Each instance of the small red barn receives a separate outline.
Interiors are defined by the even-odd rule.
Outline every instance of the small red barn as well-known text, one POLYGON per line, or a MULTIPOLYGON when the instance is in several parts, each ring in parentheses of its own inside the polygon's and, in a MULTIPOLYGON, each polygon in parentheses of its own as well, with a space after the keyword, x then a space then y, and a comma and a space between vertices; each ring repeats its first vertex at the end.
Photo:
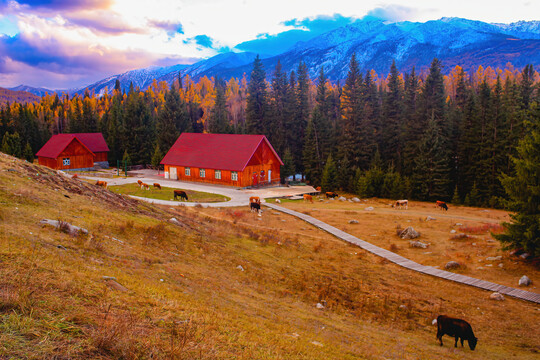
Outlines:
POLYGON ((40 149, 36 155, 38 158, 38 163, 54 169, 89 169, 94 167, 94 162, 102 166, 108 167, 107 154, 109 150, 107 145, 101 133, 82 133, 80 134, 63 134, 53 135, 45 145, 40 149))
POLYGON ((166 178, 219 184, 242 187, 256 185, 262 183, 274 183, 280 180, 280 167, 283 163, 265 136, 260 135, 214 134, 182 133, 161 162, 164 166, 166 178))

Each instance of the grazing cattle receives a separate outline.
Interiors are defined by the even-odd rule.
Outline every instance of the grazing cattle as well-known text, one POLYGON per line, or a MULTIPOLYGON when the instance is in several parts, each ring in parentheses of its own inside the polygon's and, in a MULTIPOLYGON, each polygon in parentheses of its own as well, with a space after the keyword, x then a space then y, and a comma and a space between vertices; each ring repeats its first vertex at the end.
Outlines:
POLYGON ((79 175, 75 174, 71 177, 74 179, 78 178, 78 176, 79 175))
POLYGON ((448 207, 446 203, 442 201, 436 201, 436 208, 438 208, 443 209, 447 211, 448 209, 448 207))
POLYGON ((140 185, 138 186, 142 186, 143 182, 140 180, 139 180, 136 182, 140 185))
POLYGON ((437 328, 437 336, 436 336, 440 343, 440 346, 443 346, 442 337, 443 335, 447 335, 455 337, 455 347, 457 347, 458 339, 460 339, 462 347, 464 340, 467 340, 471 350, 474 350, 477 344, 477 339, 474 335, 471 325, 467 322, 461 319, 454 318, 443 315, 439 315, 436 320, 437 328))
POLYGON ((261 204, 261 202, 260 198, 256 196, 252 196, 252 198, 251 196, 249 200, 250 202, 251 203, 256 203, 261 204))
POLYGON ((275 199, 276 204, 277 203, 281 203, 281 200, 279 199, 275 199))
POLYGON ((318 192, 322 192, 320 191, 322 190, 320 186, 316 187, 316 189, 318 192))
POLYGON ((98 180, 95 185, 100 186, 106 189, 107 189, 107 182, 103 181, 100 181, 98 180))
POLYGON ((185 201, 188 201, 188 197, 185 191, 181 190, 174 190, 174 200, 177 200, 177 197, 180 197, 180 199, 185 199, 185 201))
POLYGON ((340 196, 335 192, 326 192, 325 194, 327 198, 334 198, 340 196))
POLYGON ((309 201, 309 202, 313 203, 313 199, 311 195, 307 194, 305 194, 304 193, 303 198, 305 202, 309 201))
POLYGON ((398 200, 391 206, 395 208, 400 208, 405 207, 405 209, 408 209, 408 200, 398 200))
POLYGON ((150 186, 148 184, 144 183, 141 184, 141 189, 144 188, 145 190, 149 190, 150 188, 150 186))
POLYGON ((260 213, 260 204, 256 202, 251 202, 250 205, 250 209, 252 212, 255 211, 258 213, 260 213))
POLYGON ((160 189, 161 191, 161 187, 159 183, 153 183, 153 187, 156 188, 160 189))

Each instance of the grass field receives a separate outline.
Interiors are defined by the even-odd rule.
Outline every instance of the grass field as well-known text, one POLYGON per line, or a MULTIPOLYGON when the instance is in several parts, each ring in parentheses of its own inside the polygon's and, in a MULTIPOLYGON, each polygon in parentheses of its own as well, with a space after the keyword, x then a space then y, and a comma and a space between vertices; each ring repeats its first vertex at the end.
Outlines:
POLYGON ((189 198, 188 202, 198 202, 205 203, 230 201, 230 198, 222 195, 204 192, 182 189, 175 189, 161 186, 161 189, 154 188, 151 184, 149 190, 141 189, 137 183, 131 183, 133 184, 128 184, 116 186, 110 186, 109 190, 119 194, 130 195, 154 199, 167 200, 174 200, 173 191, 176 190, 184 190, 189 198))
MULTIPOLYGON (((361 359, 536 359, 540 350, 539 305, 508 298, 502 302, 490 301, 488 292, 404 270, 343 242, 294 218, 268 210, 260 218, 246 207, 227 209, 157 207, 121 196, 88 183, 58 175, 53 171, 21 162, 0 154, 0 358, 31 359, 361 359), (445 335, 443 348, 438 345, 431 321, 439 314, 459 316, 470 322, 479 341, 476 351, 453 347, 453 341, 445 335), (42 218, 61 220, 88 229, 89 235, 71 236, 63 231, 38 224, 42 218), (180 221, 176 225, 168 220, 173 217, 180 221)), ((340 212, 344 221, 353 216, 360 220, 375 220, 381 232, 395 220, 344 212, 364 210, 360 207, 341 210, 339 204, 316 204, 291 203, 286 205, 329 218, 340 212)), ((531 274, 537 270, 530 264, 516 260, 521 271, 531 274)), ((463 209, 463 216, 476 217, 474 209, 463 209)), ((439 218, 429 226, 445 226, 439 218)), ((502 252, 505 264, 514 260, 502 252)), ((429 237, 435 243, 435 234, 429 237)))

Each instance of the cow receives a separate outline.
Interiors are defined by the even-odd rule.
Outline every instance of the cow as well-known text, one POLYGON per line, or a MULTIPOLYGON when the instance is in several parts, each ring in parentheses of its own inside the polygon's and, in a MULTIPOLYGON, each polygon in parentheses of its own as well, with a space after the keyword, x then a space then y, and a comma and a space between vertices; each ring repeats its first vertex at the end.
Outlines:
POLYGON ((305 202, 309 201, 309 202, 313 203, 313 199, 311 195, 307 194, 305 194, 304 193, 303 198, 305 202))
POLYGON ((252 198, 251 196, 249 200, 250 202, 251 203, 256 203, 261 204, 261 202, 260 198, 256 196, 252 196, 252 198))
POLYGON ((443 347, 442 336, 447 335, 455 337, 455 347, 457 347, 458 339, 460 339, 462 347, 464 340, 467 340, 471 350, 474 350, 477 344, 477 339, 474 334, 472 328, 470 324, 464 320, 456 318, 449 317, 444 315, 439 315, 435 321, 437 325, 437 333, 436 337, 439 341, 441 346, 443 347))
POLYGON ((334 198, 340 196, 335 192, 326 192, 325 194, 327 198, 334 198))
POLYGON ((188 201, 188 197, 185 191, 181 190, 174 190, 174 200, 177 200, 177 197, 180 197, 181 201, 183 199, 185 199, 185 201, 188 201))
POLYGON ((408 200, 398 200, 391 206, 394 208, 400 208, 405 207, 405 209, 408 209, 408 200))
POLYGON ((74 174, 72 177, 73 179, 77 179, 78 178, 78 174, 74 174))
POLYGON ((107 182, 98 180, 95 185, 103 187, 103 188, 107 189, 107 182))
POLYGON ((143 182, 140 180, 137 181, 137 182, 139 186, 142 186, 143 182))
POLYGON ((276 204, 277 203, 281 203, 281 200, 279 199, 275 199, 276 204))
POLYGON ((315 188, 317 189, 316 190, 319 192, 321 192, 322 188, 319 186, 315 188))
POLYGON ((442 201, 436 201, 436 208, 440 208, 441 210, 443 209, 447 211, 448 209, 448 207, 446 203, 442 201))
POLYGON ((256 202, 251 202, 250 205, 250 209, 252 212, 255 211, 258 213, 260 213, 260 204, 256 202))
POLYGON ((153 187, 156 188, 160 189, 161 191, 161 187, 159 183, 153 183, 153 187))
POLYGON ((150 188, 150 186, 148 184, 144 183, 141 184, 141 189, 144 188, 145 190, 149 190, 150 188))

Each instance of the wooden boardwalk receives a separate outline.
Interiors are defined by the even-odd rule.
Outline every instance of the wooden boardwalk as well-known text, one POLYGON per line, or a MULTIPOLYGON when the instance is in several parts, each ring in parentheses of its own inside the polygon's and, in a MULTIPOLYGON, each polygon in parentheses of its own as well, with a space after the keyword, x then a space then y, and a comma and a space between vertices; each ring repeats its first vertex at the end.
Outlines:
POLYGON ((536 303, 540 303, 540 294, 530 292, 478 279, 463 275, 450 272, 419 264, 390 251, 383 249, 349 234, 308 215, 270 203, 263 203, 263 205, 278 211, 297 217, 345 241, 358 246, 363 249, 388 260, 402 267, 419 272, 441 278, 495 292, 536 303))

